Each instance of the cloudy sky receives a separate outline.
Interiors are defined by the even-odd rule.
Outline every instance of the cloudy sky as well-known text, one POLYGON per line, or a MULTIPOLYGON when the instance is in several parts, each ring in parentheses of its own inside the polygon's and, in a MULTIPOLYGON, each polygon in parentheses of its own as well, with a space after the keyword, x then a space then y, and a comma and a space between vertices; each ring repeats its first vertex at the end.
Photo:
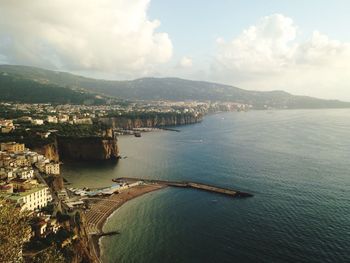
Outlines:
POLYGON ((329 1, 325 0, 288 0, 284 1, 276 0, 263 1, 257 0, 99 0, 31 0, 29 5, 27 0, 0 0, 0 63, 30 65, 82 74, 94 77, 117 79, 130 79, 147 76, 165 77, 170 76, 219 82, 234 85, 245 89, 264 90, 285 90, 295 94, 309 95, 324 98, 334 98, 350 101, 350 36, 349 32, 350 20, 350 2, 346 0, 329 1))

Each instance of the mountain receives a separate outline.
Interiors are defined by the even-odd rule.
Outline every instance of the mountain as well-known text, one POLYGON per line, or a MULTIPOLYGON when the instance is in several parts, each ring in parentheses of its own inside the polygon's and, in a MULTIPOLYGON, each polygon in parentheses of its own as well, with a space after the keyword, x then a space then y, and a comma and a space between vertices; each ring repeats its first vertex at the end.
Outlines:
POLYGON ((39 83, 33 80, 23 78, 10 75, 0 75, 0 101, 13 101, 27 103, 44 103, 48 102, 62 104, 70 103, 71 104, 101 104, 106 102, 98 96, 89 93, 84 91, 77 91, 66 87, 62 87, 54 84, 49 83, 45 84, 39 83))
MULTIPOLYGON (((4 87, 1 80, 7 77, 15 78, 18 80, 34 82, 41 88, 49 88, 51 89, 61 87, 81 94, 83 90, 85 95, 90 93, 116 97, 120 99, 137 100, 172 100, 176 101, 183 100, 198 100, 227 101, 251 104, 255 108, 260 109, 266 106, 277 108, 341 108, 350 107, 350 103, 336 100, 325 100, 304 96, 295 96, 283 91, 271 91, 267 92, 255 91, 250 91, 227 85, 200 81, 195 81, 176 78, 144 78, 127 81, 119 81, 101 80, 83 77, 64 72, 60 72, 25 66, 4 65, 0 65, 0 90, 2 91, 4 87)), ((17 89, 22 87, 19 81, 17 89)))

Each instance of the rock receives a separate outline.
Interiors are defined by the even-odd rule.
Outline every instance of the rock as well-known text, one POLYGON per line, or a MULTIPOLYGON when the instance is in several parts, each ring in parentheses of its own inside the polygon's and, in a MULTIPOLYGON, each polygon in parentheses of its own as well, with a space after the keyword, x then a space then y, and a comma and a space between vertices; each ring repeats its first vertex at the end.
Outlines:
POLYGON ((170 126, 183 125, 197 123, 201 121, 203 117, 200 115, 198 116, 186 114, 177 114, 179 115, 163 116, 156 116, 148 118, 142 118, 138 117, 132 118, 122 116, 118 117, 101 118, 100 120, 101 122, 114 128, 131 129, 135 128, 148 127, 150 128, 155 127, 161 127, 170 126))
POLYGON ((117 138, 105 137, 57 137, 58 148, 59 150, 59 154, 62 160, 70 160, 91 161, 114 160, 118 159, 119 155, 118 145, 117 142, 117 138))

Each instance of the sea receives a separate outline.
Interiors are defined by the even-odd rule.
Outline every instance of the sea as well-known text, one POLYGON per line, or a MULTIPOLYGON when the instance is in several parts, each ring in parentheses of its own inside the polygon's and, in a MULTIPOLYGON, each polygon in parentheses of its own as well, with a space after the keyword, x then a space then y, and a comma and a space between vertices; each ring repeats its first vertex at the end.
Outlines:
POLYGON ((350 109, 331 110, 290 110, 235 112, 208 115, 201 123, 177 127, 181 132, 163 131, 143 133, 141 138, 130 136, 119 136, 119 143, 122 159, 117 163, 72 163, 63 165, 63 175, 75 187, 98 187, 112 185, 111 179, 118 177, 137 177, 159 179, 196 181, 235 189, 255 194, 252 198, 236 199, 217 194, 188 189, 168 188, 153 192, 129 201, 117 210, 107 221, 104 230, 118 230, 119 235, 101 238, 102 262, 140 263, 253 262, 337 262, 350 262, 350 109))

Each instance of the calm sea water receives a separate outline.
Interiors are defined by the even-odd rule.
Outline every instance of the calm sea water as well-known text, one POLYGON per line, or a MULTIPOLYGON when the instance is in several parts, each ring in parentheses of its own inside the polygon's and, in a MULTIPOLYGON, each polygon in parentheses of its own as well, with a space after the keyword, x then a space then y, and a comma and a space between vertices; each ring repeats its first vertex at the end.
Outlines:
POLYGON ((64 165, 64 176, 76 186, 98 186, 109 185, 114 177, 128 176, 206 182, 250 192, 256 196, 248 199, 232 199, 219 195, 193 190, 169 188, 134 199, 123 206, 108 220, 105 230, 119 230, 122 234, 102 239, 104 262, 134 262, 138 263, 189 262, 350 262, 350 110, 298 110, 294 111, 262 111, 243 113, 227 113, 209 116, 200 124, 180 127, 181 132, 158 132, 143 134, 142 138, 121 137, 119 142, 122 154, 129 158, 121 160, 117 165, 86 164, 64 165))

